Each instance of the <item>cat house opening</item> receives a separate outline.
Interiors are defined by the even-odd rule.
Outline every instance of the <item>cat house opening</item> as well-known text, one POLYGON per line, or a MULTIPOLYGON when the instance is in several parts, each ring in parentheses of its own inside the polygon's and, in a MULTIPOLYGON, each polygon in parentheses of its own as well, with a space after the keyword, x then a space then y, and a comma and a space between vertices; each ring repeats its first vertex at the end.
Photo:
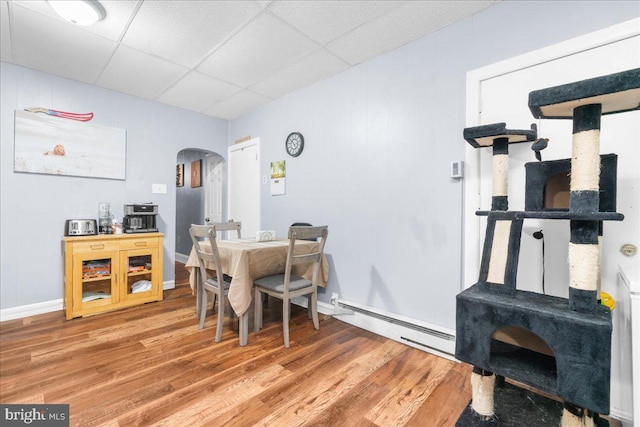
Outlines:
MULTIPOLYGON (((513 378, 522 378, 523 372, 528 372, 530 376, 535 376, 538 381, 542 381, 547 389, 555 389, 557 385, 557 372, 556 359, 553 351, 541 337, 526 329, 513 326, 506 326, 495 331, 491 338, 490 360, 492 365, 498 365, 503 367, 505 376, 513 378), (509 375, 509 371, 513 371, 513 375, 509 375)), ((527 383, 526 378, 523 382, 527 383)))
MULTIPOLYGON (((526 174, 525 195, 525 211, 569 211, 571 168, 571 158, 549 161, 525 163, 526 174)), ((613 154, 600 155, 599 206, 599 212, 615 212, 616 204, 617 155, 613 154)))

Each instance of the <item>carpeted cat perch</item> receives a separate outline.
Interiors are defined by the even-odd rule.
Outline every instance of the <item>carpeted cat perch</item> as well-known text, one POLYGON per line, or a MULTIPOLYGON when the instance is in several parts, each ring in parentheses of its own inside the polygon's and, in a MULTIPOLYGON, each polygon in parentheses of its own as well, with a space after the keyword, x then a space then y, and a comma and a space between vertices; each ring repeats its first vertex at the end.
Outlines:
POLYGON ((457 296, 456 329, 456 357, 474 366, 471 377, 472 401, 459 418, 456 426, 608 426, 608 422, 598 416, 609 413, 609 403, 612 323, 610 309, 598 303, 599 293, 601 252, 599 248, 604 221, 621 221, 624 215, 615 212, 617 158, 614 154, 600 155, 600 116, 640 109, 640 68, 623 72, 531 92, 529 96, 529 107, 534 117, 542 119, 571 119, 573 123, 572 158, 526 164, 525 211, 508 210, 507 184, 509 144, 531 142, 538 138, 535 126, 528 130, 510 130, 502 123, 465 128, 463 136, 475 148, 493 147, 493 189, 491 210, 476 213, 488 217, 478 282, 457 296), (569 299, 517 290, 516 279, 523 221, 529 218, 568 220, 571 234, 569 246, 569 299), (560 398, 562 402, 504 383, 505 377, 560 398))

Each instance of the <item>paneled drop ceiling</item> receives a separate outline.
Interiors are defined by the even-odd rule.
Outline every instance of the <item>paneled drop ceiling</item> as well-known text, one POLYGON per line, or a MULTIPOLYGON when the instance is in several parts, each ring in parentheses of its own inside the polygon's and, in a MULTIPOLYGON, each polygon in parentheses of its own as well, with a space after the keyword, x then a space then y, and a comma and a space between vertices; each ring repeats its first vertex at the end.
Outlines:
POLYGON ((456 1, 321 1, 311 0, 237 1, 139 0, 100 1, 106 12, 106 19, 87 27, 75 26, 58 17, 45 0, 30 1, 0 0, 0 60, 220 118, 233 119, 298 89, 305 87, 465 18, 496 3, 492 0, 456 1))

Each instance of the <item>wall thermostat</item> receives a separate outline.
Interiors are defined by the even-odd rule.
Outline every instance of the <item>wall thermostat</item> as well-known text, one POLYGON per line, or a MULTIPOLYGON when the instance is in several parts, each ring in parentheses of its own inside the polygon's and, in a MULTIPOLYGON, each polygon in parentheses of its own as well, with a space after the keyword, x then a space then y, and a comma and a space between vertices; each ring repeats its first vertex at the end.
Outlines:
POLYGON ((450 174, 451 178, 463 178, 464 174, 464 162, 462 161, 453 161, 455 162, 451 162, 450 174))

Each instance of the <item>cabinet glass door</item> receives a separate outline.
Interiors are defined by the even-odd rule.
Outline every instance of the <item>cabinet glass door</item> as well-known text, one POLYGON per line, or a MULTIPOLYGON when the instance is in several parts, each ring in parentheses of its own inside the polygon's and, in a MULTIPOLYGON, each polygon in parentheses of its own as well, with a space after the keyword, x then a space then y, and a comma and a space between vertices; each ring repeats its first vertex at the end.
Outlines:
POLYGON ((74 310, 83 311, 91 311, 92 308, 113 304, 119 300, 119 296, 117 292, 115 271, 117 271, 117 263, 118 261, 117 252, 99 252, 95 253, 83 253, 74 255, 74 280, 82 285, 74 288, 73 302, 74 310))
POLYGON ((123 273, 123 278, 125 286, 121 287, 121 299, 128 299, 147 298, 158 290, 160 279, 156 273, 159 261, 157 248, 151 248, 149 249, 140 249, 123 251, 121 258, 121 266, 123 273))

